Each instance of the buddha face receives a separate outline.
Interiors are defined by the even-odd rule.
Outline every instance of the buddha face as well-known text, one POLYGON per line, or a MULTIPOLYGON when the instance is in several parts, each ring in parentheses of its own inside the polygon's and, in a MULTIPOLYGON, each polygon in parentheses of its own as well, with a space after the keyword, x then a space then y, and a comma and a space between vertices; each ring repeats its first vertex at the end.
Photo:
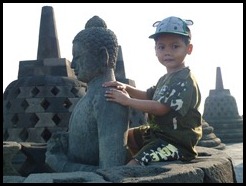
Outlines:
POLYGON ((71 65, 71 68, 73 68, 76 76, 77 76, 77 79, 83 82, 87 83, 93 79, 94 77, 99 75, 102 64, 100 64, 100 60, 99 60, 97 55, 93 54, 85 47, 83 47, 83 45, 79 42, 77 41, 73 43, 73 47, 72 51, 73 57, 71 65))

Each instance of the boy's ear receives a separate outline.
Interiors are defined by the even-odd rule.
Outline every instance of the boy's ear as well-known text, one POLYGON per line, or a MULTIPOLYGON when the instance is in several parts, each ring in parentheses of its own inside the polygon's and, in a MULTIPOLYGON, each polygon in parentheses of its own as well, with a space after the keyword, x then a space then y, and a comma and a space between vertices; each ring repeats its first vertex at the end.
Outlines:
POLYGON ((189 54, 191 54, 193 49, 193 45, 191 44, 188 45, 187 54, 191 55, 189 54))
POLYGON ((108 67, 109 63, 108 65, 109 59, 109 55, 106 47, 101 47, 99 50, 99 59, 101 63, 102 65, 103 63, 103 67, 108 67))

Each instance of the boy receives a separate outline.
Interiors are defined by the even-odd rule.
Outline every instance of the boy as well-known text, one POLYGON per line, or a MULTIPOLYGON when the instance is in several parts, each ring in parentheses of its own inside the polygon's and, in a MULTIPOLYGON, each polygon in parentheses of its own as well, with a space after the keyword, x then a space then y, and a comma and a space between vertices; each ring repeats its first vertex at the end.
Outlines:
POLYGON ((194 23, 190 20, 185 20, 172 16, 157 22, 152 25, 157 27, 155 34, 148 37, 154 39, 156 56, 161 64, 166 67, 167 73, 159 79, 156 85, 144 91, 139 90, 129 85, 116 81, 107 82, 102 85, 105 87, 115 87, 118 89, 106 90, 105 95, 107 101, 112 101, 148 113, 149 118, 149 123, 138 127, 132 128, 128 130, 128 147, 132 155, 132 159, 128 163, 128 165, 136 165, 134 164, 147 165, 152 161, 167 161, 176 160, 189 161, 196 158, 198 154, 195 147, 202 136, 201 115, 198 110, 201 99, 200 91, 196 81, 190 71, 189 67, 185 67, 185 56, 191 54, 193 46, 190 42, 191 38, 191 33, 188 26, 194 23))

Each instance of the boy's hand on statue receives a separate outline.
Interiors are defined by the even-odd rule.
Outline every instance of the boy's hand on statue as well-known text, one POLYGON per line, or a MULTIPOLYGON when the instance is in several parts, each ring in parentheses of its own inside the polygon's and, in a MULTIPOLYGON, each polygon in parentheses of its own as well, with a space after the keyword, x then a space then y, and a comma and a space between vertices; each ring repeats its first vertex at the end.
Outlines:
POLYGON ((106 90, 105 95, 107 101, 111 101, 119 103, 123 105, 127 106, 128 100, 129 102, 130 97, 126 90, 125 89, 121 90, 112 88, 113 89, 106 90))
POLYGON ((114 87, 120 90, 126 89, 126 85, 123 83, 116 81, 107 81, 109 82, 105 82, 101 85, 104 87, 114 87))

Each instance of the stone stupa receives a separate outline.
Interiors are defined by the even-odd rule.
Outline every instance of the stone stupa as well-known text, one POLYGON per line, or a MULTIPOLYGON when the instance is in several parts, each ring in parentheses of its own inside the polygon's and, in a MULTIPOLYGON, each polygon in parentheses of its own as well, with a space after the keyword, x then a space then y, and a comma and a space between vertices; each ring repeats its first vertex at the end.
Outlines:
POLYGON ((19 62, 19 66, 18 79, 10 83, 5 90, 3 96, 3 140, 6 141, 27 142, 44 143, 48 141, 54 131, 66 131, 68 128, 69 119, 74 106, 81 97, 85 95, 86 88, 86 84, 77 80, 73 71, 70 66, 70 61, 60 57, 60 52, 59 43, 57 35, 56 24, 53 8, 49 6, 44 6, 42 9, 39 34, 39 39, 37 56, 37 60, 27 60, 19 62))
POLYGON ((228 89, 224 89, 223 84, 222 78, 221 71, 220 67, 217 67, 216 80, 216 89, 212 90, 210 90, 209 95, 206 99, 205 101, 203 117, 214 129, 214 131, 219 138, 225 143, 232 143, 243 142, 243 117, 239 115, 236 101, 234 97, 230 94, 230 90, 228 89))
POLYGON ((202 137, 199 141, 197 145, 200 146, 211 148, 215 148, 216 149, 221 150, 225 149, 225 144, 223 143, 222 142, 220 138, 218 138, 214 132, 214 128, 207 123, 203 118, 202 121, 202 127, 203 133, 202 137))

